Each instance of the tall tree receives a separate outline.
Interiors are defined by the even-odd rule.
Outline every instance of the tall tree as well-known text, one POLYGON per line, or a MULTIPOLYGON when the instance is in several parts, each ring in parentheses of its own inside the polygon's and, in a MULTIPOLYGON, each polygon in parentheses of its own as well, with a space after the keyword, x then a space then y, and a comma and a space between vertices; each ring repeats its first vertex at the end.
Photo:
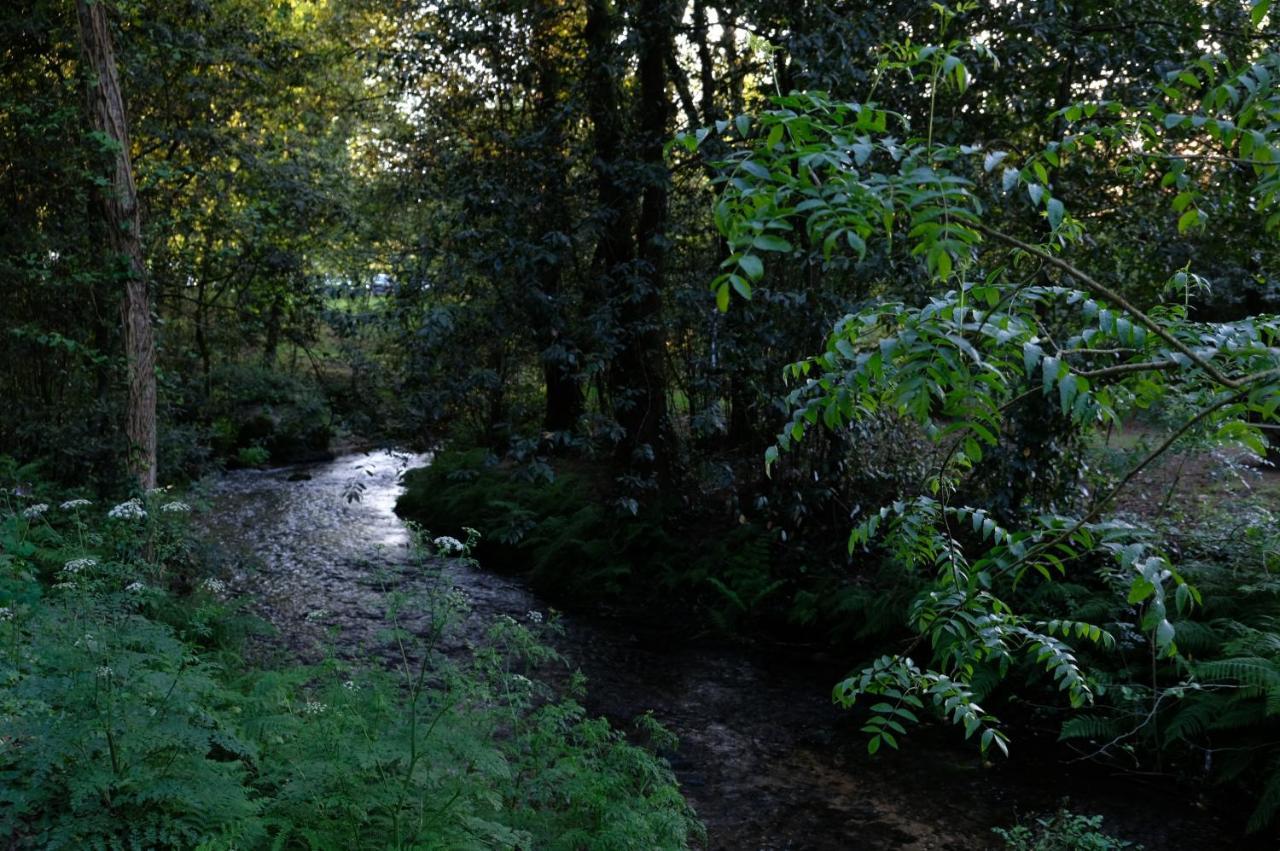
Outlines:
POLYGON ((643 176, 640 210, 636 224, 637 266, 624 280, 620 320, 623 345, 613 364, 616 415, 626 434, 621 445, 625 460, 632 465, 649 457, 660 476, 671 462, 664 446, 668 398, 662 317, 668 210, 668 173, 662 156, 670 112, 666 58, 669 54, 673 28, 672 9, 667 0, 642 0, 636 10, 639 41, 637 56, 638 95, 636 127, 639 137, 638 166, 643 176))
POLYGON ((150 314, 149 291, 143 260, 137 194, 130 155, 128 127, 105 6, 102 2, 77 1, 80 42, 87 73, 87 110, 92 128, 101 136, 110 159, 108 186, 96 193, 112 252, 121 264, 124 292, 120 307, 126 353, 128 393, 126 412, 126 434, 129 444, 128 469, 143 489, 155 487, 157 470, 155 343, 150 314))
POLYGON ((540 159, 544 161, 534 215, 545 255, 538 264, 531 315, 542 351, 545 397, 544 429, 551 432, 571 431, 583 411, 584 402, 574 350, 575 345, 568 337, 561 302, 563 269, 569 254, 568 162, 563 152, 565 144, 565 124, 571 113, 566 106, 562 50, 556 46, 564 41, 566 7, 552 0, 534 0, 530 40, 534 81, 534 134, 539 140, 540 159))

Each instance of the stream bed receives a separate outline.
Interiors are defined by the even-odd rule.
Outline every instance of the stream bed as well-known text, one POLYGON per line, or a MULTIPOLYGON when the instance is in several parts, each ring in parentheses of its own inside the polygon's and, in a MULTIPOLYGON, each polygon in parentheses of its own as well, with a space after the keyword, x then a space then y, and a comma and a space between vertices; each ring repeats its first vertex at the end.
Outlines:
MULTIPOLYGON (((561 618, 565 630, 556 647, 588 677, 587 709, 622 726, 647 710, 679 736, 682 745, 670 760, 685 793, 708 828, 710 849, 797 851, 808 849, 977 849, 1001 847, 990 829, 1056 808, 1069 792, 1072 811, 1104 814, 1107 828, 1153 849, 1248 849, 1231 828, 1243 819, 1202 797, 1168 792, 1168 785, 1133 776, 1111 776, 1085 765, 1070 766, 1013 748, 1014 759, 988 764, 951 729, 925 728, 911 735, 901 751, 869 757, 853 716, 831 706, 830 687, 843 673, 838 659, 792 649, 754 647, 680 635, 598 613, 576 612, 561 618)), ((383 451, 344 455, 332 461, 271 470, 232 471, 207 486, 210 510, 198 518, 199 533, 228 559, 233 587, 253 597, 255 612, 278 628, 278 648, 301 659, 314 659, 336 626, 339 654, 377 663, 378 632, 383 628, 388 576, 397 584, 416 581, 398 570, 411 536, 394 512, 402 471, 431 462, 428 455, 383 451)), ((472 603, 463 636, 479 636, 492 619, 503 614, 520 619, 549 605, 519 580, 450 559, 444 574, 472 603)))

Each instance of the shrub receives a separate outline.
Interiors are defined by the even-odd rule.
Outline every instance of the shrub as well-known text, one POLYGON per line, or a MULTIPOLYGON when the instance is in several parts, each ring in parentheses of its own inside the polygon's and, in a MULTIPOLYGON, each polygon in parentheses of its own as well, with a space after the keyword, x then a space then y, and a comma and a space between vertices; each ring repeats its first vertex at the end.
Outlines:
POLYGON ((211 439, 214 452, 221 457, 250 466, 255 466, 264 462, 253 460, 260 449, 279 464, 326 457, 333 434, 332 415, 319 388, 311 381, 295 376, 245 364, 224 366, 216 371, 208 411, 213 423, 211 439))
POLYGON ((433 528, 463 535, 463 523, 478 528, 485 535, 477 553, 487 566, 526 570, 536 586, 568 599, 605 599, 642 608, 656 599, 682 598, 708 613, 721 627, 738 628, 746 621, 766 615, 772 596, 787 584, 773 575, 767 533, 750 523, 711 535, 686 512, 683 524, 670 522, 677 513, 655 504, 638 508, 636 514, 608 499, 608 489, 592 480, 590 468, 577 468, 536 476, 520 466, 499 463, 483 450, 440 453, 431 465, 406 474, 407 490, 396 506, 398 512, 433 528))
POLYGON ((1022 824, 1009 829, 996 828, 993 832, 1004 841, 1004 847, 1010 851, 1120 851, 1125 848, 1141 851, 1142 846, 1118 839, 1103 832, 1101 828, 1103 820, 1102 816, 1085 816, 1062 809, 1052 815, 1039 818, 1028 824, 1022 824))

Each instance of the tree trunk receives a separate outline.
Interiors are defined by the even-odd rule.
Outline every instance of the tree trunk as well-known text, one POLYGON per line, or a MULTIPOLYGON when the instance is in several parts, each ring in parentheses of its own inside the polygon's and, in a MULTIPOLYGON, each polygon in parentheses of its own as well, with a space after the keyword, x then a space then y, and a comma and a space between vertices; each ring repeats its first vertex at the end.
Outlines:
POLYGON ((564 80, 557 48, 558 24, 566 9, 556 0, 535 0, 532 47, 537 101, 534 112, 534 129, 543 136, 536 154, 546 171, 539 188, 533 221, 535 232, 552 256, 540 261, 531 317, 543 355, 543 373, 546 390, 543 428, 548 432, 570 431, 575 427, 584 410, 584 399, 574 360, 575 346, 569 336, 562 289, 563 267, 569 233, 566 165, 564 155, 564 80))
POLYGON ((265 337, 263 347, 263 365, 270 368, 275 365, 276 357, 279 344, 282 319, 283 315, 283 296, 277 293, 272 300, 266 321, 265 337))
POLYGON ((88 78, 88 109, 91 126, 111 143, 110 191, 99 191, 99 203, 112 252, 123 261, 124 294, 120 307, 126 356, 128 388, 125 429, 129 445, 127 467, 141 488, 148 489, 156 485, 157 467, 155 346, 151 321, 148 287, 142 255, 139 211, 131 163, 128 129, 104 2, 76 1, 80 40, 88 78))
POLYGON ((621 179, 622 118, 619 103, 618 78, 623 64, 616 41, 618 22, 609 0, 588 0, 584 37, 586 46, 587 110, 593 129, 594 163, 597 193, 596 227, 600 234, 592 261, 593 278, 602 283, 607 294, 612 288, 614 279, 631 257, 631 239, 628 229, 629 197, 621 179))
POLYGON ((617 417, 625 433, 620 459, 630 467, 656 472, 661 481, 669 471, 671 461, 667 445, 667 382, 662 314, 668 215, 668 176, 663 154, 670 109, 665 61, 673 33, 672 11, 666 0, 641 0, 638 6, 638 69, 639 86, 638 123, 640 165, 645 177, 636 234, 639 263, 622 288, 625 294, 620 314, 622 348, 613 364, 614 396, 621 401, 617 417))

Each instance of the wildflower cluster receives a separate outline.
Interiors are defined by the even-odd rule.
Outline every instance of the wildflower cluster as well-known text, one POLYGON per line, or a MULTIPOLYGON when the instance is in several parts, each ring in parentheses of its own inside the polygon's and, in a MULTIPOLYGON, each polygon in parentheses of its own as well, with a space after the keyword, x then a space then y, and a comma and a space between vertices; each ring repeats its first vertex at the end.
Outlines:
POLYGON ((60 509, 65 510, 74 510, 91 505, 92 501, 87 499, 79 498, 66 501, 60 504, 60 509))
POLYGON ((62 572, 68 575, 74 575, 97 565, 96 559, 84 557, 67 561, 62 568, 62 572))
POLYGON ((22 511, 22 516, 26 519, 35 519, 43 515, 49 509, 49 505, 44 503, 39 503, 28 507, 22 511))
POLYGON ((434 539, 433 543, 439 553, 445 555, 459 554, 465 552, 465 545, 457 539, 451 536, 441 536, 434 539))
POLYGON ((222 580, 211 577, 206 579, 201 583, 201 587, 212 594, 219 595, 223 594, 226 590, 226 585, 222 580))
POLYGON ((12 620, 14 616, 14 614, 11 608, 7 606, 2 606, 0 609, 0 622, 8 622, 12 620))
POLYGON ((110 509, 107 516, 112 519, 127 520, 134 520, 146 518, 147 513, 140 500, 135 497, 110 509))
POLYGON ((172 501, 163 505, 160 510, 165 513, 187 513, 191 511, 191 506, 183 501, 172 501))

